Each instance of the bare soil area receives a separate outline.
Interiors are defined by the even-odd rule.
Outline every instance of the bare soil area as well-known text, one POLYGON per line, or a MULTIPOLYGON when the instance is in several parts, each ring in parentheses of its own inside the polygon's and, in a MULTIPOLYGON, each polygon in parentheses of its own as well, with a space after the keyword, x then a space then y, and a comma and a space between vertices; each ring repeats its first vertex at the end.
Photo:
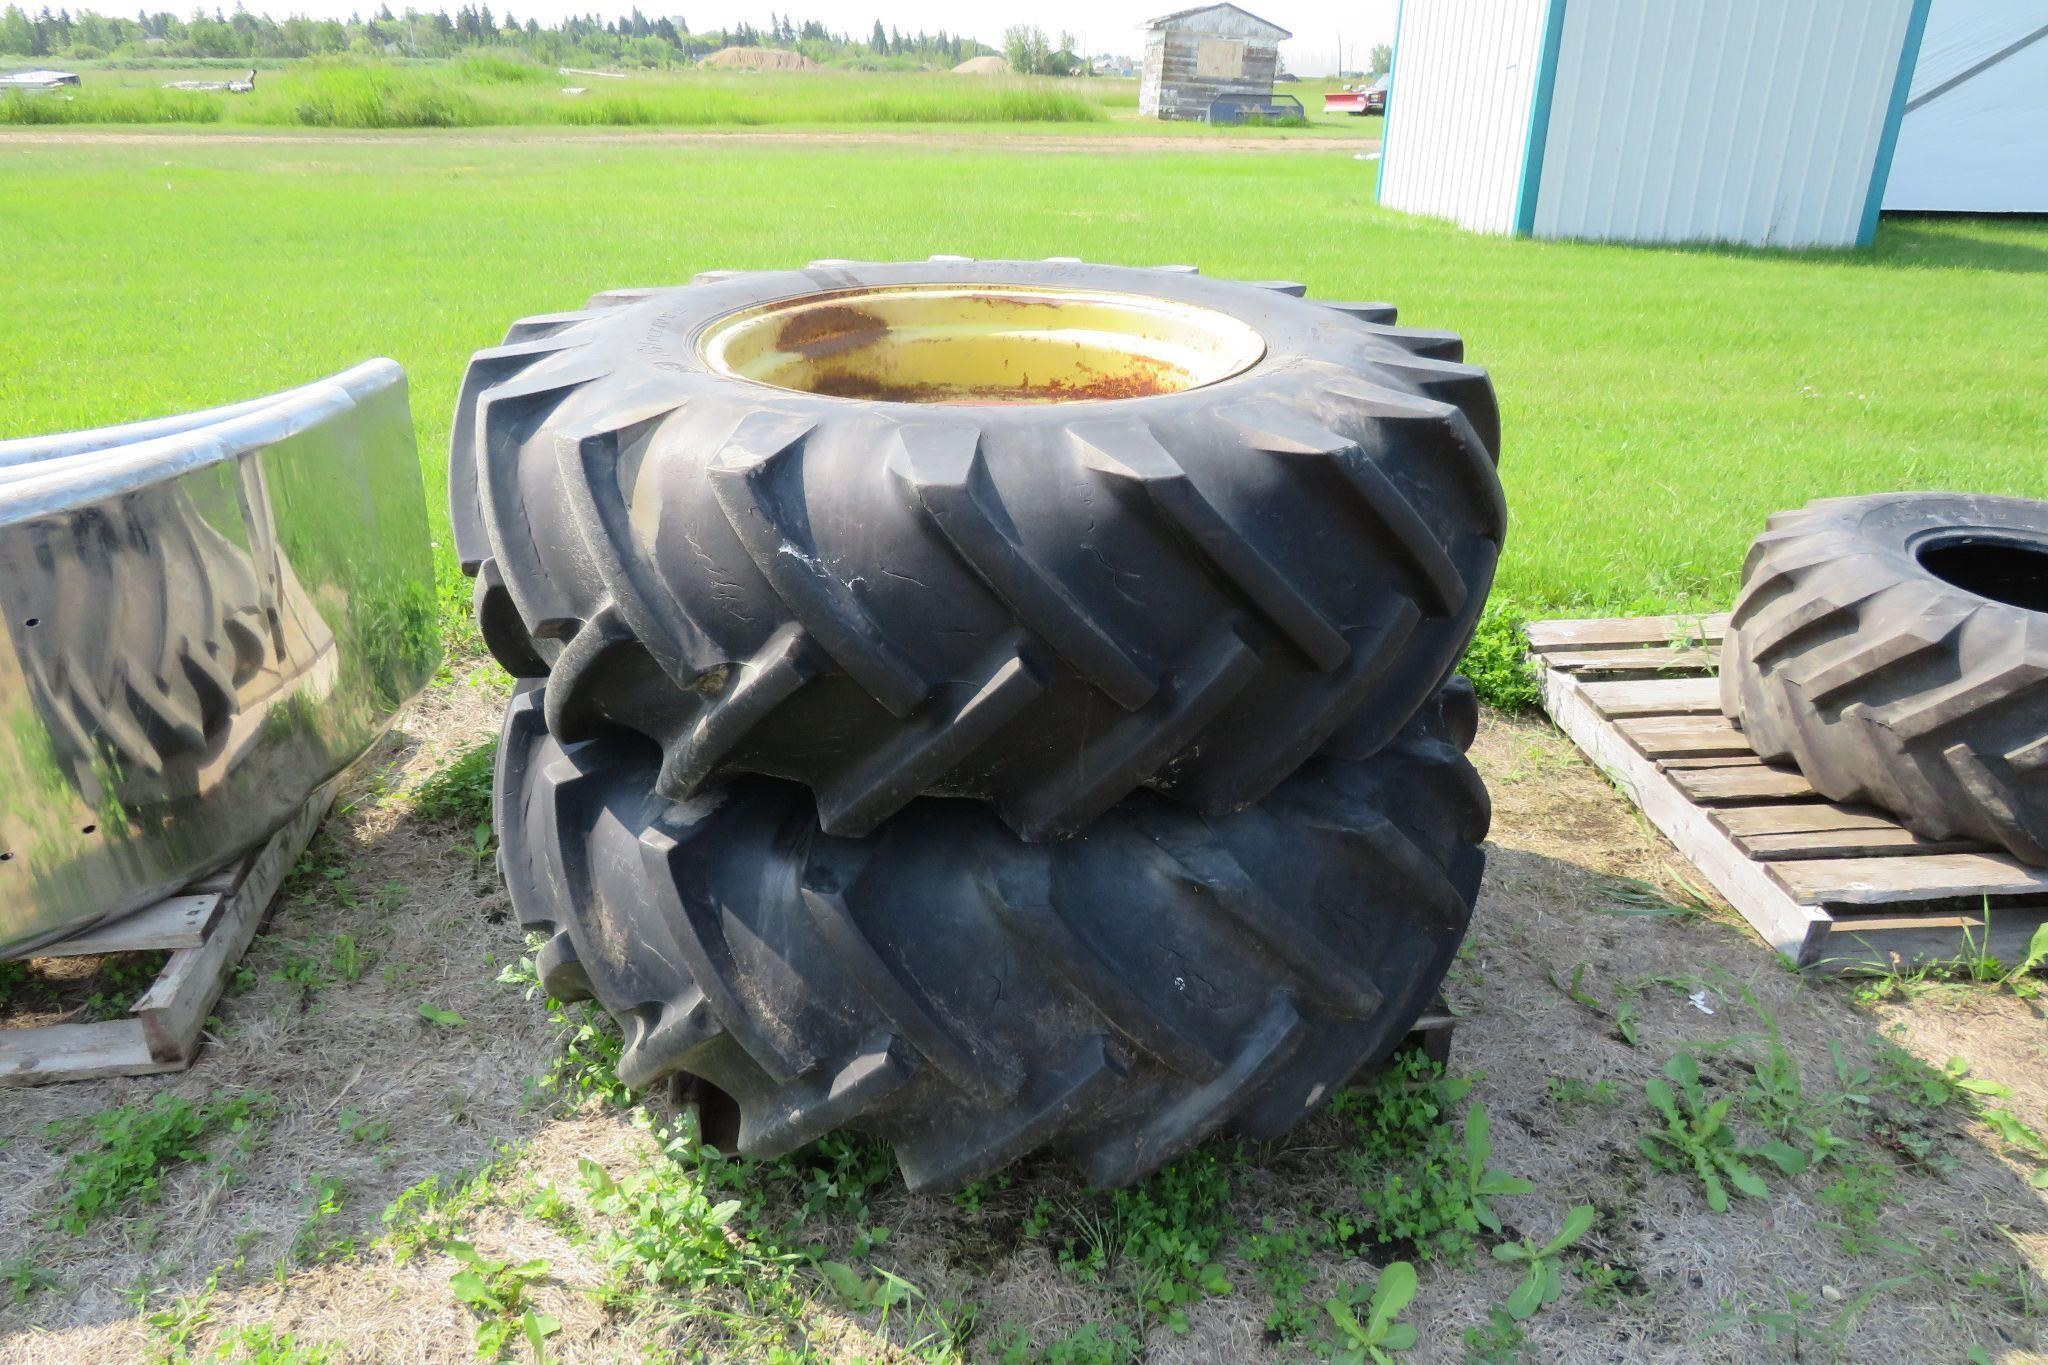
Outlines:
MULTIPOLYGON (((1251 1238, 1319 1227, 1356 1201, 1346 1123, 1326 1114, 1267 1149, 1214 1141, 1198 1155, 1220 1190, 1219 1282, 1174 1313, 1146 1310, 1142 1286, 1075 1249, 1117 1244, 1096 1222, 1119 1214, 1054 1157, 1037 1158, 964 1199, 909 1196, 893 1176, 872 1178, 849 1216, 844 1164, 784 1162, 771 1177, 803 1218, 785 1240, 915 1290, 859 1303, 806 1263, 791 1273, 799 1298, 773 1346, 733 1324, 770 1310, 746 1285, 623 1308, 592 1172, 623 1180, 661 1157, 647 1123, 598 1097, 538 1089, 563 1045, 538 1003, 496 978, 525 948, 474 830, 418 816, 410 793, 494 729, 507 686, 494 668, 467 664, 422 699, 360 772, 221 1004, 212 1043, 189 1074, 7 1092, 0 1120, 0 1361, 326 1358, 370 1362, 474 1359, 478 1316, 452 1293, 448 1236, 497 1261, 541 1261, 524 1300, 561 1324, 545 1344, 553 1359, 1035 1359, 1195 1362, 1317 1359, 1334 1346, 1322 1301, 1370 1281, 1400 1248, 1306 1240, 1276 1275, 1255 1260, 1251 1238), (158 1189, 73 1233, 54 1225, 73 1183, 78 1121, 156 1097, 264 1096, 262 1120, 166 1170, 158 1189), (386 1207, 431 1178, 471 1195, 444 1201, 439 1241, 386 1207), (260 1354, 287 1333, 302 1355, 260 1354), (1120 1347, 1074 1347, 1124 1331, 1120 1347)), ((1409 1361, 2037 1360, 2040 1356, 2048 1203, 1974 1106, 1994 1102, 2038 1128, 2048 1104, 2048 1042, 2039 1005, 2006 988, 1899 984, 1888 992, 1792 975, 1725 910, 1699 903, 1679 860, 1546 723, 1488 716, 1474 752, 1497 802, 1486 884, 1467 949, 1447 988, 1461 1021, 1452 1058, 1492 1117, 1492 1165, 1532 1182, 1531 1192, 1495 1200, 1509 1237, 1548 1238, 1574 1204, 1597 1210, 1557 1299, 1508 1335, 1477 1339, 1520 1276, 1483 1249, 1462 1264, 1422 1259, 1409 1361), (1829 1161, 1712 1212, 1698 1179, 1653 1167, 1638 1147, 1655 1120, 1644 1086, 1681 1049, 1697 1057, 1710 1094, 1740 1095, 1755 1082, 1773 1031, 1845 1144, 1829 1161), (2008 1088, 1996 1101, 1953 1089, 1963 1074, 2008 1088)))

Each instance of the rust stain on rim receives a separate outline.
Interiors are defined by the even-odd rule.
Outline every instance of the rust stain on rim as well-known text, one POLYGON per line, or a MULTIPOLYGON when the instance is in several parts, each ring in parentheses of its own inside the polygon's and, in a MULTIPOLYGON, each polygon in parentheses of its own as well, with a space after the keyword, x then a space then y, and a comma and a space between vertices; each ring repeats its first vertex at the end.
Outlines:
POLYGON ((699 339, 699 353, 714 371, 765 385, 832 398, 880 402, 969 405, 1046 404, 1139 398, 1180 392, 1220 381, 1247 370, 1264 355, 1264 341, 1252 327, 1222 312, 1144 294, 995 284, 932 284, 829 291, 786 299, 728 315, 711 324, 699 339))
POLYGON ((874 344, 887 332, 888 325, 884 320, 854 307, 827 304, 818 308, 793 311, 780 326, 776 338, 777 349, 816 361, 874 344))

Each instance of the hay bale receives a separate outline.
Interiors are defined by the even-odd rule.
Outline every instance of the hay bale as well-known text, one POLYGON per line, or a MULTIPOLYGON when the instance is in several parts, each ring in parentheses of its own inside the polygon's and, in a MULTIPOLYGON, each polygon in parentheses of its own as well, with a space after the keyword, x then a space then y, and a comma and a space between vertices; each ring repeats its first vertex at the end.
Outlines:
POLYGON ((1006 59, 999 55, 982 55, 965 60, 952 69, 952 74, 973 75, 1005 75, 1009 73, 1010 67, 1006 59))
POLYGON ((706 68, 737 70, 808 71, 821 69, 818 63, 796 52, 770 48, 733 46, 721 49, 703 58, 699 65, 706 68))

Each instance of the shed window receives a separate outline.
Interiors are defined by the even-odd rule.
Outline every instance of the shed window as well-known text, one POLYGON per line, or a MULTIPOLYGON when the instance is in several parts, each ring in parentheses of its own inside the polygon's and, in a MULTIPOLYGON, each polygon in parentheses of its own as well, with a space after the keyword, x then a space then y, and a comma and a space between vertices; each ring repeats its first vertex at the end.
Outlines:
POLYGON ((1246 44, 1241 40, 1204 38, 1199 41, 1196 57, 1196 76, 1201 77, 1224 78, 1239 78, 1244 75, 1246 44))

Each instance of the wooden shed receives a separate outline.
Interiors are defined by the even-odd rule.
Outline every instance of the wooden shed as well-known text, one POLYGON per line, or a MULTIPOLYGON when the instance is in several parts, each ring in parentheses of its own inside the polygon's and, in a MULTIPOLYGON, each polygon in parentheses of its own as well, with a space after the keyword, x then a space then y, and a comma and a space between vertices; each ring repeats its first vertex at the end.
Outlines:
POLYGON ((1173 120, 1204 120, 1216 98, 1237 97, 1262 101, 1271 98, 1278 61, 1277 44, 1293 34, 1230 3, 1220 3, 1175 12, 1149 21, 1139 97, 1139 114, 1173 120))

